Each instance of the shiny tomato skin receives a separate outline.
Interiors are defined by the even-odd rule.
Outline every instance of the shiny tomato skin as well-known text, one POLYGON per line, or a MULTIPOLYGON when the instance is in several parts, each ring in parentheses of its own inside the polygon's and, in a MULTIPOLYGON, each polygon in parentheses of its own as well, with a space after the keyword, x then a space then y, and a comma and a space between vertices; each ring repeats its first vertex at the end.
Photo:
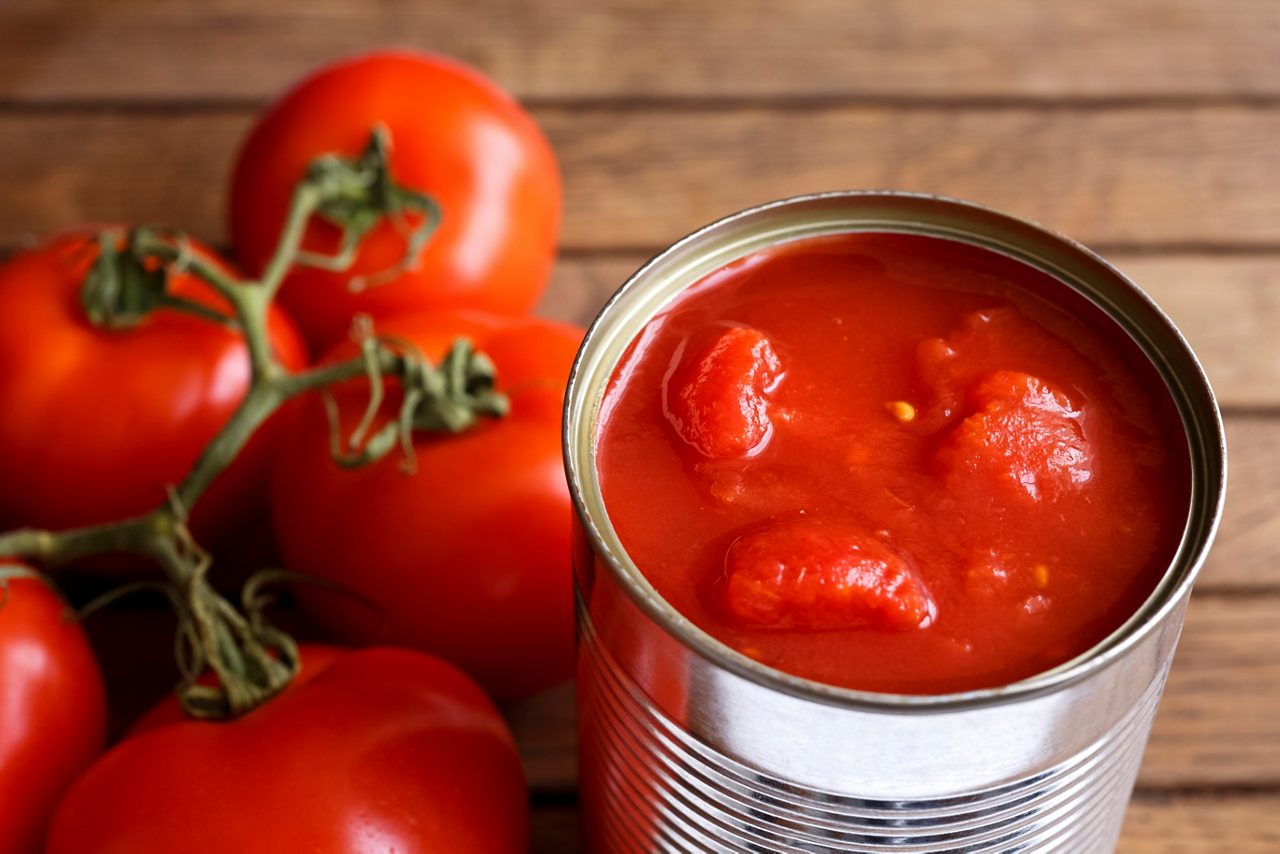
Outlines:
MULTIPOLYGON (((343 647, 317 643, 305 644, 305 655, 300 658, 299 669, 290 684, 290 690, 300 687, 325 670, 339 657, 350 651, 343 647)), ((183 723, 189 720, 176 694, 171 694, 145 712, 127 731, 130 737, 171 724, 183 723)), ((216 680, 212 673, 207 673, 198 681, 207 685, 216 685, 216 680)))
POLYGON ((772 524, 739 537, 728 549, 725 559, 725 590, 731 618, 743 625, 796 629, 845 628, 864 625, 893 632, 926 627, 933 607, 924 588, 903 559, 884 544, 852 527, 820 523, 804 517, 772 524))
MULTIPOLYGON (((399 451, 363 469, 342 469, 329 458, 329 428, 321 399, 305 400, 291 426, 291 441, 280 448, 272 474, 273 525, 286 566, 354 590, 371 600, 381 614, 342 595, 303 586, 298 591, 310 615, 341 639, 355 643, 387 642, 435 653, 463 668, 493 694, 507 698, 527 695, 569 677, 572 669, 573 629, 570 546, 570 505, 560 449, 560 413, 565 383, 582 332, 576 328, 540 319, 459 313, 397 317, 377 327, 381 335, 414 343, 436 363, 456 336, 467 336, 496 363, 498 386, 510 396, 513 411, 503 419, 486 418, 462 435, 418 434, 414 442, 415 473, 407 474, 399 451)), ((336 391, 346 436, 364 411, 369 384, 361 379, 336 391)), ((399 403, 399 390, 390 389, 382 417, 391 417, 399 403)), ((354 345, 345 345, 330 355, 331 360, 351 356, 354 345)))
POLYGON ((967 394, 975 408, 944 440, 937 457, 948 478, 970 488, 975 483, 983 484, 999 507, 1032 506, 1080 492, 1092 478, 1090 451, 1083 432, 1083 415, 1061 391, 1037 377, 1022 372, 1002 370, 983 377, 967 394))
MULTIPOLYGON (((0 529, 29 526, 57 529, 108 522, 149 511, 166 499, 166 486, 178 483, 233 412, 249 388, 250 372, 247 350, 238 333, 210 321, 168 309, 158 310, 130 329, 110 329, 91 326, 79 302, 79 290, 97 252, 94 235, 88 230, 57 237, 0 265, 0 412, 0 529)), ((263 473, 271 448, 266 429, 216 481, 193 512, 197 534, 225 531, 261 495, 263 473)), ((270 337, 280 359, 294 369, 305 363, 305 350, 296 329, 282 312, 273 310, 269 319, 270 337)), ((209 286, 189 275, 179 273, 170 283, 175 293, 211 306, 223 307, 209 286)), ((216 259, 211 249, 196 244, 194 250, 216 259)))
MULTIPOLYGON (((447 663, 414 651, 380 648, 347 653, 246 716, 227 723, 186 720, 149 729, 122 741, 82 776, 60 804, 48 837, 47 854, 142 853, 187 851, 268 852, 303 851, 315 854, 358 852, 518 852, 527 846, 527 793, 513 739, 491 701, 473 682, 447 663)), ((302 648, 304 663, 312 650, 302 648)))
POLYGON ((668 384, 664 396, 667 416, 683 440, 710 459, 728 459, 755 454, 768 441, 773 429, 768 410, 769 394, 782 376, 783 366, 767 336, 755 329, 738 326, 722 331, 708 349, 677 367, 668 384))
POLYGON ((0 802, 5 820, 0 822, 0 853, 37 851, 50 818, 62 794, 103 748, 106 724, 106 697, 99 669, 84 634, 57 593, 45 581, 21 576, 0 582, 0 802))
MULTIPOLYGON (((391 134, 393 175, 400 185, 431 195, 442 208, 442 219, 415 269, 355 293, 347 287, 352 277, 394 268, 406 253, 402 229, 386 221, 366 235, 353 268, 343 274, 308 268, 292 272, 280 296, 317 353, 329 348, 347 333, 353 314, 360 312, 381 316, 418 308, 469 308, 504 314, 529 312, 543 292, 553 259, 561 212, 561 183, 553 152, 538 126, 515 100, 477 72, 444 58, 408 51, 380 51, 335 62, 305 78, 266 111, 242 146, 231 186, 229 226, 237 259, 253 274, 261 271, 272 253, 295 186, 312 160, 329 152, 357 156, 365 146, 375 125, 383 125, 391 134)), ((331 254, 338 246, 339 229, 314 220, 304 240, 304 248, 331 254)))

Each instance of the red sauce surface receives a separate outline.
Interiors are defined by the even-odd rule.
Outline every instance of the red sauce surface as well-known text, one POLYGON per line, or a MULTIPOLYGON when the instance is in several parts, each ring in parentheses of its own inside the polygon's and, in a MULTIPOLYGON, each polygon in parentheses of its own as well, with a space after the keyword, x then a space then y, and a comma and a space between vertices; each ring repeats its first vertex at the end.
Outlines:
POLYGON ((606 392, 596 453, 606 508, 626 550, 661 595, 702 629, 752 658, 783 671, 839 686, 894 693, 946 693, 1007 684, 1053 667, 1088 649, 1124 622, 1153 590, 1176 550, 1188 512, 1188 450, 1167 389, 1136 346, 1097 309, 1056 280, 1019 262, 961 243, 906 235, 858 234, 796 241, 735 262, 691 287, 648 324, 621 361, 606 392))

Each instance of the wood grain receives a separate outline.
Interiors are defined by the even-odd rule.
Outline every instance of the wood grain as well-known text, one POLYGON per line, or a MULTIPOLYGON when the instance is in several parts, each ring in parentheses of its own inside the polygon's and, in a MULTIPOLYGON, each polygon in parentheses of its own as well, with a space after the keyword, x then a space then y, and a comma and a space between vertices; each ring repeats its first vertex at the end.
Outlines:
POLYGON ((1280 670, 1280 621, 1276 620, 1280 596, 1272 595, 1241 597, 1193 595, 1184 630, 1140 774, 1139 787, 1254 786, 1280 786, 1280 670))
POLYGON ((1189 796, 1138 796, 1130 806, 1117 851, 1121 854, 1203 854, 1207 852, 1230 852, 1234 854, 1272 854, 1280 849, 1280 795, 1272 793, 1246 794, 1210 794, 1189 796))
MULTIPOLYGON (((722 214, 774 197, 843 186, 890 186, 966 196, 1039 219, 1108 252, 1167 308, 1200 353, 1225 405, 1233 473, 1222 534, 1201 580, 1119 848, 1122 854, 1280 851, 1280 473, 1280 192, 1280 3, 1270 0, 1078 0, 1071 2, 888 0, 689 0, 659 3, 636 0, 468 0, 464 3, 384 0, 2 0, 0 24, 0 249, 84 221, 164 221, 217 241, 222 238, 222 190, 234 149, 255 108, 316 64, 379 44, 396 43, 441 51, 473 64, 531 103, 558 151, 566 179, 565 258, 541 311, 584 322, 646 252, 722 214)), ((571 686, 505 709, 535 787, 532 851, 559 854, 577 849, 571 686)), ((116 730, 171 681, 168 615, 146 610, 101 615, 89 624, 113 683, 116 730)))
MULTIPOLYGON (((1272 854, 1280 848, 1280 794, 1219 795, 1206 794, 1186 796, 1139 796, 1130 804, 1116 854, 1203 854, 1207 852, 1231 852, 1235 854, 1272 854)), ((535 854, 564 854, 578 850, 579 825, 575 809, 567 806, 546 806, 537 808, 533 816, 531 851, 535 854)))
MULTIPOLYGON (((1084 109, 992 108, 960 111, 934 108, 725 109, 721 111, 601 108, 536 110, 558 153, 565 176, 566 210, 563 245, 573 250, 660 246, 733 210, 785 195, 843 187, 897 187, 969 198, 1032 217, 1088 243, 1280 248, 1280 112, 1246 107, 1084 109)), ((76 111, 33 114, 0 111, 0 185, 7 190, 0 211, 0 242, 93 220, 165 221, 216 241, 223 237, 223 188, 238 141, 252 115, 243 109, 188 112, 76 111)))
POLYGON ((1142 109, 944 109, 867 107, 796 111, 760 109, 720 111, 541 111, 541 115, 565 167, 568 202, 565 242, 570 247, 651 246, 661 244, 736 209, 797 193, 845 187, 889 187, 958 196, 1019 213, 1091 243, 1269 245, 1280 239, 1280 152, 1273 135, 1280 132, 1280 112, 1231 107, 1188 110, 1142 109))
POLYGON ((1229 462, 1227 497, 1221 529, 1197 587, 1207 591, 1233 591, 1242 595, 1251 590, 1280 588, 1280 419, 1262 415, 1230 415, 1225 419, 1229 462))
POLYGON ((400 44, 441 51, 476 65, 522 95, 545 99, 644 97, 947 97, 1090 98, 1280 94, 1280 10, 1271 0, 1081 0, 1071 3, 1031 3, 1009 0, 939 3, 928 0, 808 0, 799 4, 775 0, 662 2, 551 0, 472 0, 466 3, 320 0, 134 0, 106 3, 89 0, 5 0, 0 20, 0 97, 13 100, 102 99, 261 99, 276 92, 314 65, 379 44, 400 44))
POLYGON ((576 729, 574 685, 567 683, 525 700, 508 703, 503 707, 503 712, 515 736, 527 776, 534 791, 541 794, 552 793, 563 794, 571 791, 576 780, 576 729))

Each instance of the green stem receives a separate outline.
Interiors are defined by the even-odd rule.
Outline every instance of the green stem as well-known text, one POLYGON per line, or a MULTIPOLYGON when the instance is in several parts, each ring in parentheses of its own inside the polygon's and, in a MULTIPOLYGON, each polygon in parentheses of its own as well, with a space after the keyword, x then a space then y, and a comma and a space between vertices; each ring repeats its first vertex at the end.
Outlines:
MULTIPOLYGON (((279 373, 280 369, 271 347, 267 321, 271 297, 259 283, 238 281, 227 273, 217 264, 193 251, 180 239, 145 228, 134 240, 135 251, 144 257, 156 258, 165 263, 180 265, 182 269, 206 282, 231 306, 232 318, 218 317, 224 322, 232 322, 242 331, 250 356, 252 376, 256 379, 279 373)), ((206 318, 214 311, 191 301, 166 295, 164 300, 171 306, 206 318)))
POLYGON ((175 490, 175 496, 181 509, 191 509, 208 487, 240 452, 263 422, 276 410, 283 399, 276 379, 272 378, 252 385, 248 393, 222 430, 204 450, 191 470, 175 490))
MULTIPOLYGON (((367 375, 370 367, 363 358, 357 357, 346 361, 324 365, 303 372, 282 377, 278 383, 278 389, 288 398, 367 375)), ((399 374, 405 361, 401 356, 387 350, 380 349, 376 355, 378 367, 383 373, 399 374)))
POLYGON ((133 245, 136 254, 145 257, 152 257, 169 264, 176 264, 186 271, 207 283, 235 309, 235 302, 245 284, 236 279, 215 262, 192 249, 182 236, 163 230, 141 228, 136 230, 133 245))
MULTIPOLYGON (((203 453, 175 493, 180 507, 191 508, 212 482, 240 452, 261 425, 287 400, 307 392, 366 375, 368 368, 365 359, 357 357, 346 361, 316 367, 296 374, 284 373, 268 376, 254 384, 232 417, 203 453)), ((393 353, 382 351, 378 356, 383 372, 395 373, 403 360, 393 353)))
POLYGON ((159 307, 173 309, 193 315, 199 318, 236 331, 238 327, 233 318, 217 310, 196 301, 166 294, 159 303, 159 307))
POLYGON ((23 557, 37 562, 46 567, 62 566, 87 557, 100 554, 133 554, 143 556, 153 556, 155 539, 169 535, 165 529, 167 517, 158 512, 126 521, 73 529, 63 532, 26 528, 0 534, 0 557, 23 557))
POLYGON ((273 299, 299 252, 304 235, 312 216, 323 201, 319 187, 309 181, 304 181, 295 189, 289 210, 278 244, 261 277, 260 284, 268 299, 273 299))
POLYGON ((244 614, 214 590, 206 578, 211 556, 191 537, 186 516, 218 475, 228 467, 266 420, 288 399, 366 375, 372 392, 364 421, 344 445, 336 442, 334 456, 345 465, 364 464, 386 455, 396 444, 411 449, 409 430, 465 431, 480 416, 501 417, 508 401, 496 388, 492 364, 465 342, 458 341, 438 369, 410 346, 363 333, 359 357, 291 374, 272 351, 268 322, 271 304, 292 266, 315 259, 301 249, 307 226, 317 216, 343 229, 341 262, 350 266, 363 236, 384 218, 418 210, 425 221, 407 240, 406 258, 396 270, 415 261, 440 216, 433 199, 394 183, 388 159, 390 141, 384 129, 374 129, 365 152, 352 160, 329 154, 316 160, 295 190, 277 245, 259 281, 240 281, 174 231, 139 226, 124 236, 117 230, 99 235, 100 255, 81 292, 91 322, 120 329, 141 322, 152 309, 170 308, 234 328, 244 337, 252 368, 249 390, 237 409, 162 505, 140 517, 59 532, 25 529, 0 534, 0 557, 21 557, 43 567, 55 567, 99 554, 127 554, 151 559, 165 571, 180 620, 177 648, 184 679, 178 690, 185 709, 193 716, 219 718, 244 714, 284 688, 299 668, 296 643, 263 619, 247 585, 244 614), (227 304, 231 315, 168 291, 168 276, 179 270, 204 280, 227 304), (365 435, 382 402, 384 375, 398 380, 404 389, 400 413, 366 442, 365 435), (218 678, 217 686, 200 685, 198 675, 208 669, 218 678))

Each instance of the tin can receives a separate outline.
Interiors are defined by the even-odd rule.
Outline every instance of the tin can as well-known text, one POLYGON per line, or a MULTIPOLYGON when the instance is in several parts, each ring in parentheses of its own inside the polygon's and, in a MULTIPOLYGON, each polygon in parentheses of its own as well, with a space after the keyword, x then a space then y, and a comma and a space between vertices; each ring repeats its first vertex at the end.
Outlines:
POLYGON ((1186 603, 1221 517, 1227 459, 1220 413, 1202 367, 1174 325, 1130 280, 1091 251, 1032 223, 973 204, 921 194, 870 191, 819 194, 779 201, 729 216, 679 241, 644 265, 617 291, 588 330, 566 393, 565 462, 577 515, 575 566, 579 627, 578 700, 583 841, 587 851, 775 852, 780 851, 1047 851, 1100 852, 1113 850, 1183 621, 1186 603), (1098 306, 1139 345, 1168 386, 1185 429, 1190 458, 1190 508, 1180 548, 1155 591, 1128 621, 1090 651, 1052 670, 1000 688, 937 696, 873 694, 821 684, 768 668, 711 638, 661 599, 620 545, 603 504, 594 456, 603 392, 624 351, 650 318, 687 286, 742 256, 795 239, 851 232, 892 232, 939 237, 983 247, 1045 271, 1098 306))

